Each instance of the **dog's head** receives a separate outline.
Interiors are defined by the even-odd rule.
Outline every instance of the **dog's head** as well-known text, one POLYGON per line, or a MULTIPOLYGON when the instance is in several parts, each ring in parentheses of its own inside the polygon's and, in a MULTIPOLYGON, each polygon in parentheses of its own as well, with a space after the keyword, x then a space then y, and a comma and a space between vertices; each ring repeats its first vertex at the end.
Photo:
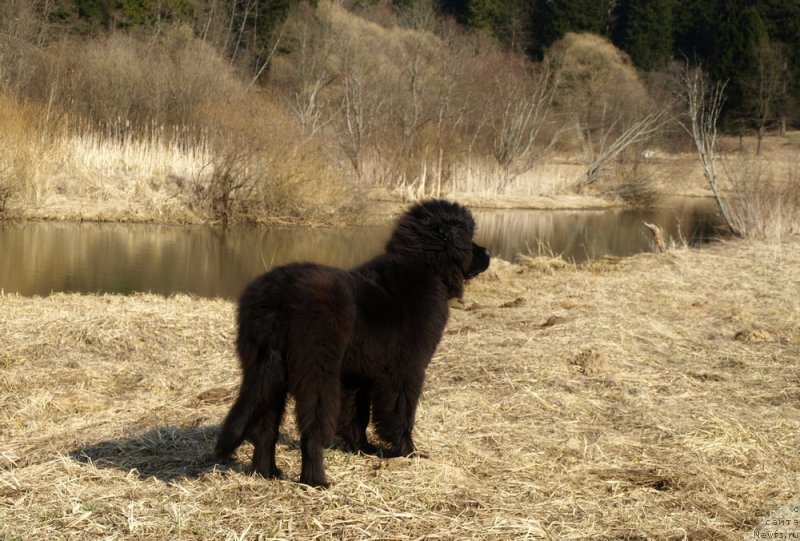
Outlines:
POLYGON ((470 211, 461 205, 444 200, 429 200, 414 205, 400 218, 386 248, 387 253, 399 255, 411 261, 423 262, 444 277, 449 293, 452 297, 460 297, 463 293, 463 285, 466 280, 473 278, 488 268, 490 260, 490 255, 487 249, 473 242, 475 223, 470 211))

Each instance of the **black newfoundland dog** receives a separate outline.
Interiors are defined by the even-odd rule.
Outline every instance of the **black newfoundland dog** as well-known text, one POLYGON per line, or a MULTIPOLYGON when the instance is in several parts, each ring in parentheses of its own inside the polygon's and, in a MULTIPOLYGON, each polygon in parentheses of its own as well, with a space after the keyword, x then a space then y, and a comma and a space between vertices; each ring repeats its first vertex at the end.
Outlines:
POLYGON ((390 457, 412 455, 415 450, 412 438, 416 409, 423 385, 425 371, 440 340, 448 317, 448 299, 462 296, 465 281, 484 271, 489 265, 489 251, 473 242, 475 224, 471 212, 461 205, 438 199, 415 204, 400 218, 383 254, 350 271, 314 264, 292 264, 275 269, 253 280, 239 300, 237 349, 243 374, 239 395, 224 422, 215 450, 215 457, 225 461, 246 438, 254 444, 253 471, 265 477, 282 477, 275 461, 275 448, 288 394, 294 396, 302 456, 301 482, 313 486, 329 486, 323 466, 323 449, 338 433, 343 449, 390 457), (389 447, 383 450, 370 444, 365 433, 371 417, 378 435, 389 447))

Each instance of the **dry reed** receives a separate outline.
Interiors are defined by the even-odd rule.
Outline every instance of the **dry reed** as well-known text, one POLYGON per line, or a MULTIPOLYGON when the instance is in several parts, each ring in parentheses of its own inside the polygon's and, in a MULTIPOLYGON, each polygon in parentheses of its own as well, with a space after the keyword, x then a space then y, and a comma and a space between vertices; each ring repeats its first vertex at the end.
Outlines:
MULTIPOLYGON (((800 365, 800 238, 768 245, 747 241, 575 266, 516 265, 495 260, 488 272, 469 287, 462 310, 454 310, 444 339, 432 363, 418 417, 416 442, 431 458, 383 460, 329 450, 325 456, 334 486, 328 491, 308 490, 298 484, 299 454, 294 423, 285 421, 277 458, 290 480, 274 481, 244 475, 241 465, 227 469, 209 459, 211 445, 239 381, 233 349, 233 306, 230 302, 186 297, 53 295, 42 299, 0 294, 0 537, 6 539, 65 538, 164 539, 737 539, 800 493, 800 365)), ((247 447, 237 454, 242 466, 249 460, 247 447)))
POLYGON ((800 172, 796 158, 782 162, 772 159, 765 159, 736 157, 722 162, 730 185, 730 190, 725 198, 730 210, 734 226, 743 236, 764 239, 779 239, 785 235, 800 233, 800 172))

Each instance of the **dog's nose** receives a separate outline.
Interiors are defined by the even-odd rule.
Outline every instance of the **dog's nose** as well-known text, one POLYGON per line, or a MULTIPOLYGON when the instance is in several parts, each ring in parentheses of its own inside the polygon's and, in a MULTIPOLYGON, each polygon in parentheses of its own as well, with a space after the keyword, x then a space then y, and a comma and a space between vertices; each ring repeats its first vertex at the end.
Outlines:
POLYGON ((485 251, 486 256, 490 258, 491 256, 491 252, 489 248, 486 248, 485 251))

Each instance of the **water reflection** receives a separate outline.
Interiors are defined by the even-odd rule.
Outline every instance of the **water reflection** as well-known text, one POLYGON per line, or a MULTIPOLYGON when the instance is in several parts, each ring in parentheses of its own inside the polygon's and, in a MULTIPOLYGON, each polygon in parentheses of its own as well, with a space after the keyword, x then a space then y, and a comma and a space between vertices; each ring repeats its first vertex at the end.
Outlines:
MULTIPOLYGON (((237 297, 246 283, 267 268, 294 261, 311 261, 343 267, 353 266, 380 252, 392 227, 323 229, 234 227, 230 228, 166 226, 130 224, 58 223, 0 223, 0 289, 25 295, 44 295, 58 291, 129 293, 139 291, 148 291, 165 295, 182 292, 209 297, 237 297)), ((678 224, 686 238, 709 236, 711 229, 711 207, 689 202, 669 209, 645 213, 628 211, 475 211, 479 242, 490 247, 496 256, 510 259, 519 252, 536 251, 540 244, 568 259, 579 261, 606 255, 627 255, 650 249, 649 234, 642 225, 642 219, 654 222, 676 235, 678 224)))
POLYGON ((521 253, 541 253, 558 255, 570 261, 581 262, 606 256, 626 256, 651 250, 653 236, 643 225, 644 221, 657 224, 675 239, 683 238, 688 242, 700 242, 713 236, 716 222, 714 208, 711 201, 675 198, 668 207, 644 211, 625 209, 569 211, 502 211, 477 213, 478 237, 491 247, 494 253, 505 259, 513 259, 514 255, 521 253))
POLYGON ((0 289, 25 295, 45 295, 55 291, 131 293, 138 291, 148 291, 165 295, 182 292, 208 297, 237 297, 246 283, 269 267, 293 261, 311 261, 346 267, 356 265, 381 249, 389 228, 383 230, 281 228, 268 230, 248 227, 229 228, 164 226, 135 224, 55 223, 21 223, 0 225, 0 289))

